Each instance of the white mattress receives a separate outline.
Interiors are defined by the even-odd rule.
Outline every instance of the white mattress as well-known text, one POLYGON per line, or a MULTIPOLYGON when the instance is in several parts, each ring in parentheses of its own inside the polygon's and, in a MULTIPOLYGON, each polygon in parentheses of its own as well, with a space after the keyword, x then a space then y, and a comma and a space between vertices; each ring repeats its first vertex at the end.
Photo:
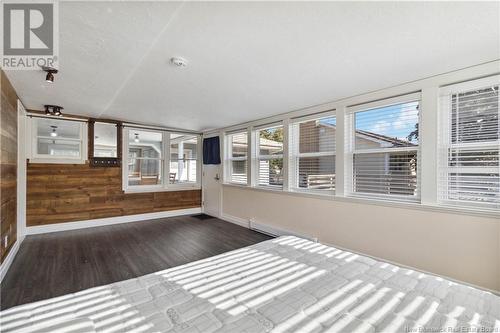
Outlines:
POLYGON ((500 297, 493 294, 433 276, 406 269, 303 239, 288 236, 278 238, 213 257, 129 280, 12 308, 1 312, 1 332, 197 332, 201 333, 220 332, 393 332, 500 332, 500 297))

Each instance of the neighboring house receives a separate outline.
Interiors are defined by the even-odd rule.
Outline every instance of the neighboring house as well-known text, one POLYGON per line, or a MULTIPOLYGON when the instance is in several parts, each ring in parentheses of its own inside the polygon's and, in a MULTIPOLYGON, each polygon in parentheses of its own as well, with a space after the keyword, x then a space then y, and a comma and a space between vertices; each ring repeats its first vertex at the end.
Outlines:
MULTIPOLYGON (((369 163, 353 163, 355 166, 353 171, 357 176, 358 183, 353 186, 355 192, 370 192, 383 190, 387 194, 414 195, 416 190, 417 161, 415 152, 391 152, 389 153, 375 153, 363 156, 357 157, 359 162, 369 158, 369 163), (374 184, 380 185, 381 182, 386 185, 382 187, 369 185, 374 184), (402 174, 409 177, 401 177, 402 174)), ((298 183, 299 188, 335 189, 335 159, 331 157, 313 157, 299 160, 297 171, 298 183)), ((327 151, 327 145, 333 144, 328 138, 335 138, 336 125, 314 121, 300 124, 301 143, 299 148, 300 152, 327 151)), ((356 145, 364 149, 377 148, 416 146, 413 143, 400 139, 361 130, 356 130, 356 145)), ((270 170, 269 161, 260 161, 259 178, 261 182, 267 177, 269 186, 279 184, 282 180, 281 170, 270 170)), ((261 138, 261 154, 271 155, 276 152, 282 151, 282 142, 261 138)), ((233 166, 233 177, 239 174, 246 175, 247 161, 241 161, 233 166)), ((245 154, 247 147, 246 140, 241 142, 235 141, 232 146, 236 154, 239 149, 241 154, 245 154)))
MULTIPOLYGON (((359 163, 353 163, 354 167, 352 171, 356 175, 357 183, 353 184, 353 190, 356 192, 380 192, 380 183, 386 184, 383 188, 384 193, 389 194, 414 195, 416 188, 417 162, 416 152, 391 152, 389 153, 376 153, 356 156, 359 163), (369 163, 360 163, 364 160, 369 163)), ((417 146, 408 141, 362 130, 357 130, 355 141, 357 147, 363 149, 417 146)), ((321 144, 327 142, 321 137, 335 137, 336 126, 331 124, 316 121, 301 124, 300 133, 308 133, 307 145, 316 145, 316 147, 299 147, 302 149, 321 151, 321 144), (316 138, 316 140, 311 140, 311 138, 316 138)), ((318 170, 317 174, 309 174, 302 172, 299 166, 299 184, 304 187, 304 183, 310 184, 308 180, 312 177, 316 179, 321 175, 327 179, 335 176, 335 174, 328 174, 328 170, 335 170, 335 165, 333 168, 327 159, 316 158, 317 164, 314 169, 309 165, 308 169, 318 170)), ((334 183, 329 188, 334 189, 334 183)))
MULTIPOLYGON (((353 163, 354 166, 352 172, 356 175, 357 183, 353 184, 353 190, 356 192, 376 192, 380 193, 381 187, 385 194, 392 194, 411 195, 415 194, 416 188, 417 164, 417 157, 415 152, 390 152, 388 153, 376 153, 356 156, 359 163, 353 163), (383 187, 379 186, 382 183, 386 185, 383 187)), ((417 146, 415 144, 407 141, 363 130, 356 130, 356 134, 355 143, 358 148, 365 149, 417 146)), ((301 151, 303 149, 322 151, 321 143, 328 142, 321 137, 335 137, 336 126, 331 124, 316 121, 301 124, 300 133, 307 133, 309 138, 307 145, 316 145, 316 147, 300 147, 301 151), (311 138, 316 138, 316 140, 311 140, 311 138)), ((308 169, 319 170, 318 174, 311 174, 303 173, 299 166, 299 186, 305 183, 309 184, 308 180, 312 177, 316 179, 322 174, 327 180, 336 174, 328 174, 328 170, 333 171, 335 167, 331 168, 331 163, 325 159, 317 158, 317 164, 315 168, 308 167, 308 169)), ((330 189, 334 189, 335 185, 331 184, 330 189)))
MULTIPOLYGON (((269 178, 269 185, 276 185, 282 182, 281 170, 271 170, 269 161, 261 161, 259 167, 259 178, 262 179, 269 178)), ((260 151, 261 155, 273 155, 281 152, 283 148, 283 143, 264 138, 260 138, 260 151)), ((246 181, 247 165, 247 161, 233 161, 232 168, 232 179, 234 180, 241 179, 242 181, 246 181)), ((233 152, 233 156, 245 156, 247 153, 247 145, 246 138, 237 136, 239 137, 234 137, 232 146, 233 152)))

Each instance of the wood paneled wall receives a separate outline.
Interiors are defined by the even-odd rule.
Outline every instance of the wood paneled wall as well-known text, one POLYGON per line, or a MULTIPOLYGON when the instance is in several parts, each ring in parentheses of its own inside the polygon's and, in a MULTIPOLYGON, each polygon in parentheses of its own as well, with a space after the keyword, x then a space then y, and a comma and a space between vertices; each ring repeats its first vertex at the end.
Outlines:
POLYGON ((145 193, 123 193, 121 167, 92 167, 88 164, 39 164, 29 163, 27 170, 27 226, 33 226, 93 219, 165 211, 201 207, 201 190, 178 191, 145 193))
POLYGON ((17 226, 17 95, 4 72, 1 70, 1 92, 0 141, 1 150, 0 161, 0 196, 1 200, 0 211, 1 220, 0 243, 0 262, 3 262, 16 240, 17 226))

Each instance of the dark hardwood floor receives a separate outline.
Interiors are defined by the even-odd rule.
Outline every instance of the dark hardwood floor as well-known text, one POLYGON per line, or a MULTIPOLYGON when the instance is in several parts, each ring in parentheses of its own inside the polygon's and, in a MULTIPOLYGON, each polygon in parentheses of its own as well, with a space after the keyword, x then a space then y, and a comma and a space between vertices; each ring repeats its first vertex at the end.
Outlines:
POLYGON ((6 309, 13 306, 32 302, 144 275, 150 273, 208 257, 270 239, 269 236, 214 218, 203 216, 187 216, 144 221, 139 222, 39 235, 29 236, 24 240, 17 255, 1 285, 1 309, 6 309))

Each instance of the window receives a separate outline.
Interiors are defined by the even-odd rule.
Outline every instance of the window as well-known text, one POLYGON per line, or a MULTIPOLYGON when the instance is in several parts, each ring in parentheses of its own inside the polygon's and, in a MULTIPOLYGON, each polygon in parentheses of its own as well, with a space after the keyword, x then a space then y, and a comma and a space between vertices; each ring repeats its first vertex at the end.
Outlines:
POLYGON ((153 186, 162 184, 163 147, 163 137, 162 132, 149 131, 134 129, 128 130, 128 160, 127 158, 128 182, 128 186, 153 186))
POLYGON ((230 183, 242 184, 246 185, 248 181, 247 176, 248 166, 247 168, 248 158, 248 135, 246 131, 229 134, 226 137, 227 164, 227 172, 226 181, 230 183))
POLYGON ((122 128, 121 123, 109 121, 98 121, 94 119, 90 119, 88 123, 89 139, 89 164, 94 167, 121 167, 121 158, 122 150, 120 149, 122 140, 121 131, 122 128))
POLYGON ((69 163, 84 163, 86 159, 86 123, 81 121, 76 121, 48 118, 32 118, 33 145, 32 145, 30 162, 69 163))
POLYGON ((336 120, 334 116, 327 117, 319 118, 294 122, 290 127, 290 171, 290 187, 294 189, 310 191, 335 191, 335 144, 336 120))
POLYGON ((351 189, 351 195, 358 195, 409 201, 419 201, 419 179, 418 175, 419 135, 418 127, 419 121, 419 96, 416 94, 364 105, 349 108, 349 118, 351 127, 349 132, 348 149, 351 165, 351 176, 347 181, 351 189))
POLYGON ((275 125, 277 126, 268 127, 256 130, 257 150, 256 148, 257 178, 256 182, 258 186, 270 186, 280 188, 283 186, 283 125, 275 125))
POLYGON ((94 134, 93 157, 117 158, 118 154, 117 151, 118 141, 117 137, 118 135, 117 125, 116 124, 101 122, 94 122, 94 134))
POLYGON ((169 182, 170 184, 187 183, 197 183, 198 142, 198 136, 196 135, 179 134, 171 133, 170 136, 170 159, 169 182))
POLYGON ((124 190, 133 192, 138 191, 152 191, 192 189, 200 187, 200 153, 199 148, 200 136, 196 134, 184 134, 165 131, 124 127, 124 149, 127 153, 122 163, 123 167, 124 190))
POLYGON ((500 208, 500 166, 499 162, 500 148, 499 86, 499 77, 494 77, 460 84, 442 89, 439 146, 439 167, 438 198, 441 203, 464 206, 490 208, 500 208))

